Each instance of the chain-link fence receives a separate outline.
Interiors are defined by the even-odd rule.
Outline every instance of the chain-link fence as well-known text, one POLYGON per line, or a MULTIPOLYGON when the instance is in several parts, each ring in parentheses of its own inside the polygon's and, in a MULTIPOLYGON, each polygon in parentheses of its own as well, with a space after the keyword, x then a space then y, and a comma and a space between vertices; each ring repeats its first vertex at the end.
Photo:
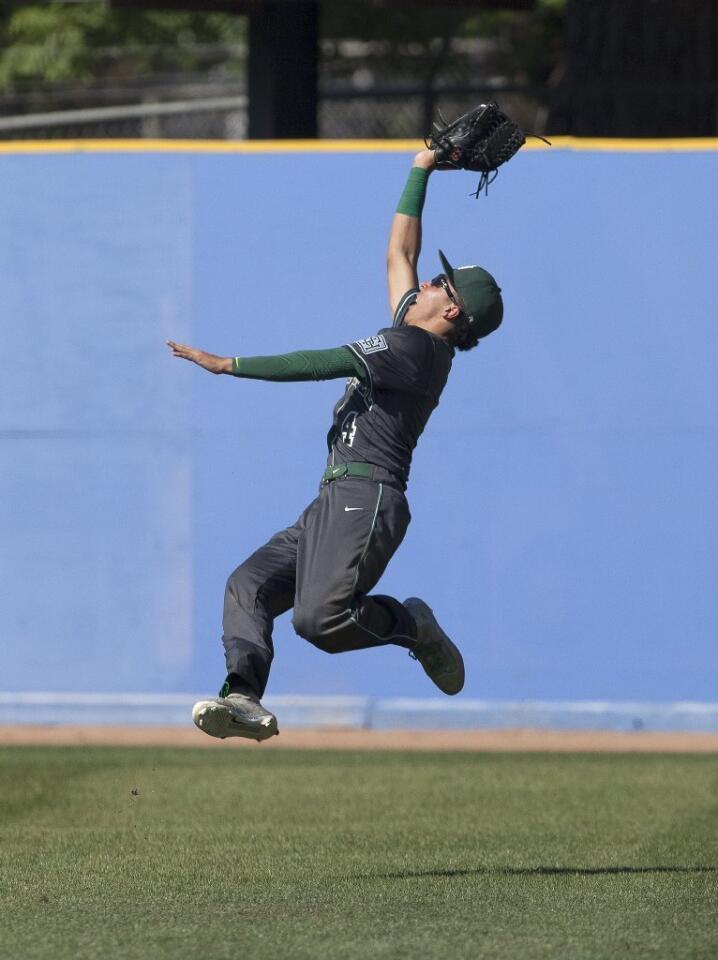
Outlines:
POLYGON ((247 118, 247 96, 242 95, 166 102, 148 102, 126 106, 91 108, 32 114, 0 119, 0 139, 22 139, 103 138, 242 139, 246 136, 247 118))
MULTIPOLYGON (((322 43, 318 108, 318 127, 321 138, 418 138, 428 133, 439 109, 446 117, 460 114, 481 100, 497 98, 526 129, 543 133, 545 109, 541 92, 491 71, 495 45, 479 39, 471 41, 453 39, 412 45, 398 51, 393 43, 353 41, 322 43)), ((124 103, 122 89, 100 85, 80 89, 50 89, 0 98, 0 139, 113 138, 245 139, 248 127, 248 105, 242 67, 246 65, 246 48, 235 44, 228 51, 232 66, 207 78, 174 76, 172 84, 159 82, 157 76, 136 80, 126 87, 124 103)))

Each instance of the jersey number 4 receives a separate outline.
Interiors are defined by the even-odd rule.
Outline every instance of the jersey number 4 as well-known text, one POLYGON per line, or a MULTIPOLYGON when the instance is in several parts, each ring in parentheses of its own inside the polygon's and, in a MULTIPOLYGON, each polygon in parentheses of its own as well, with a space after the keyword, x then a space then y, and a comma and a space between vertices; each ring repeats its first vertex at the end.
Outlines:
POLYGON ((356 413, 350 413, 343 421, 341 429, 341 438, 344 444, 349 447, 352 447, 356 433, 356 413))

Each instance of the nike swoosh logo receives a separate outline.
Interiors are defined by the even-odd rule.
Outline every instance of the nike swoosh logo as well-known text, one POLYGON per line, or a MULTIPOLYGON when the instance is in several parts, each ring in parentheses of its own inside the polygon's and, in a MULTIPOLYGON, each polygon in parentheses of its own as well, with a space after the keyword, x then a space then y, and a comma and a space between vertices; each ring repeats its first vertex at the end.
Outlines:
POLYGON ((355 510, 361 510, 364 508, 358 507, 347 507, 346 505, 344 509, 346 513, 347 512, 355 510))

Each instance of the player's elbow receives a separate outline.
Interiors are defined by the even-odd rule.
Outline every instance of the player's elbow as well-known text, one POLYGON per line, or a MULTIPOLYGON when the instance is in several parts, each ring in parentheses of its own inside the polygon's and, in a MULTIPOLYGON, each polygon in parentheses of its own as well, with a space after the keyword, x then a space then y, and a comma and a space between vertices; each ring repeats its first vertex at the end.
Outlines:
POLYGON ((408 268, 414 270, 417 265, 419 252, 417 248, 409 244, 404 244, 397 242, 394 244, 390 244, 387 250, 386 259, 387 272, 391 274, 394 271, 408 268))

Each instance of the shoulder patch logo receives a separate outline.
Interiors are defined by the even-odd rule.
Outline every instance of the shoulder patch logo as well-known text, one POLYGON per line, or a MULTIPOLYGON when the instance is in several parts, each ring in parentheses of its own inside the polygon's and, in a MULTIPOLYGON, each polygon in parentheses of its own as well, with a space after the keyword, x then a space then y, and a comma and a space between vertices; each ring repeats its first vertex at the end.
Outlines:
POLYGON ((377 333, 377 335, 359 340, 357 342, 362 351, 365 355, 369 355, 381 351, 388 349, 388 345, 383 335, 377 333))

